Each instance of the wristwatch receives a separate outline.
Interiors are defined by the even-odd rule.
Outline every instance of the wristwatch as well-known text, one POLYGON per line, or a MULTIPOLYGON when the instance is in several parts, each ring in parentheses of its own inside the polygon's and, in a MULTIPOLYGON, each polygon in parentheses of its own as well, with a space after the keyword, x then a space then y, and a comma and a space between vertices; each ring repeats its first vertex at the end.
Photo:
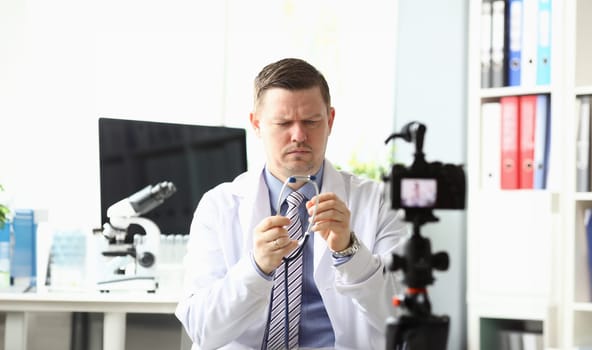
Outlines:
POLYGON ((335 258, 340 258, 347 257, 351 256, 356 253, 359 249, 360 244, 354 232, 352 230, 350 233, 350 243, 348 247, 340 251, 332 251, 332 256, 335 258))

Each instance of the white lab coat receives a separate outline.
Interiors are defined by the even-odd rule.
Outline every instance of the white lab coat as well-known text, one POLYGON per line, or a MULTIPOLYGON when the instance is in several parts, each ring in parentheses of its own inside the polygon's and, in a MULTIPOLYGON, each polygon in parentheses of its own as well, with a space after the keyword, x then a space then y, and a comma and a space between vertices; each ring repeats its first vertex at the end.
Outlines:
MULTIPOLYGON (((258 274, 251 261, 254 228, 264 218, 270 215, 270 201, 261 168, 237 176, 233 182, 221 184, 204 195, 197 208, 192 224, 185 264, 185 279, 184 294, 177 307, 176 314, 194 344, 192 349, 259 349, 263 336, 273 282, 265 279, 258 274)), ((395 314, 391 301, 394 295, 401 292, 398 276, 384 269, 395 247, 400 247, 403 237, 407 236, 407 226, 402 222, 402 213, 391 210, 389 201, 385 201, 384 184, 359 178, 346 172, 337 170, 326 160, 321 192, 333 192, 347 204, 351 212, 351 227, 361 243, 361 249, 346 263, 335 267, 325 241, 319 237, 314 238, 314 278, 335 332, 335 349, 385 349, 386 318, 395 314)))

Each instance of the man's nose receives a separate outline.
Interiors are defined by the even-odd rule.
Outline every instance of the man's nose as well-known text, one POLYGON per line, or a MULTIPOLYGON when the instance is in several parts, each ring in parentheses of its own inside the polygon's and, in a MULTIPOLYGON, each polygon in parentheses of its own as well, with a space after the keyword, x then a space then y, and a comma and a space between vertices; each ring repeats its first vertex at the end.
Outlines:
POLYGON ((298 143, 306 141, 306 131, 304 126, 303 123, 298 122, 294 122, 292 126, 291 131, 291 137, 293 142, 298 142, 298 143))

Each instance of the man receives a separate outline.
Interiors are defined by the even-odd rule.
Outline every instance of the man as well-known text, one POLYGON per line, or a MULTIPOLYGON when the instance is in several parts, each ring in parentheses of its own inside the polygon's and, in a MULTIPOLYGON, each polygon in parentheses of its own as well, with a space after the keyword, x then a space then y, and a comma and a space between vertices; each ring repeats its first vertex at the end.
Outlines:
POLYGON ((284 59, 264 67, 255 80, 254 108, 249 118, 255 134, 262 140, 266 155, 265 167, 253 169, 237 177, 233 182, 221 184, 204 195, 195 212, 185 264, 186 274, 186 291, 175 312, 194 344, 194 349, 275 349, 294 348, 385 349, 386 318, 394 312, 390 300, 397 290, 394 275, 386 271, 385 263, 407 232, 399 213, 390 209, 390 203, 385 201, 382 184, 336 170, 324 155, 335 117, 326 80, 312 65, 300 59, 284 59), (276 208, 281 192, 298 192, 306 199, 300 208, 301 226, 306 227, 318 201, 311 234, 303 247, 300 278, 290 272, 283 259, 297 249, 299 242, 289 234, 293 223, 285 216, 287 203, 276 208), (285 180, 294 175, 313 175, 322 194, 316 196, 313 184, 305 181, 288 182, 289 190, 282 191, 285 180), (292 303, 294 279, 300 281, 298 298, 292 303), (289 294, 279 281, 282 275, 290 280, 289 294), (289 321, 294 319, 299 320, 295 327, 289 321), (273 323, 280 324, 278 331, 273 323), (290 298, 288 310, 286 297, 290 298))

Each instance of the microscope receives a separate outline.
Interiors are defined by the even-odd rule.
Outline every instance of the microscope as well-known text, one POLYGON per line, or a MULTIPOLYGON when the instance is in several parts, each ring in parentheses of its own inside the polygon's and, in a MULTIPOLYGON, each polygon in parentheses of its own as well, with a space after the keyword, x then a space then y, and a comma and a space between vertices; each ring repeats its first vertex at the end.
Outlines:
POLYGON ((463 166, 438 162, 427 162, 423 152, 423 145, 426 126, 417 122, 410 122, 403 127, 400 133, 391 134, 384 143, 388 143, 391 139, 400 138, 415 145, 414 160, 410 167, 400 164, 393 165, 390 177, 385 177, 385 182, 390 182, 391 209, 404 209, 405 215, 404 220, 412 224, 413 230, 410 239, 405 243, 403 256, 393 253, 388 271, 402 271, 404 276, 403 282, 407 287, 405 295, 393 297, 393 305, 403 311, 400 317, 387 320, 387 350, 446 350, 450 318, 445 315, 434 315, 431 311, 431 305, 426 286, 434 283, 433 270, 446 271, 449 266, 449 258, 446 252, 432 253, 430 240, 421 235, 421 226, 440 220, 432 213, 433 209, 465 209, 466 181, 463 166))
POLYGON ((153 221, 141 216, 163 203, 169 197, 176 192, 176 188, 172 182, 163 181, 153 186, 149 185, 134 194, 115 203, 108 208, 107 215, 109 222, 105 223, 102 228, 93 230, 95 235, 101 235, 108 240, 107 248, 101 252, 102 260, 106 260, 104 265, 102 264, 97 284, 97 289, 102 292, 119 291, 138 291, 155 292, 158 286, 156 274, 157 255, 159 251, 160 239, 160 229, 153 221), (134 235, 132 244, 126 242, 130 225, 138 225, 144 229, 145 235, 134 235))

